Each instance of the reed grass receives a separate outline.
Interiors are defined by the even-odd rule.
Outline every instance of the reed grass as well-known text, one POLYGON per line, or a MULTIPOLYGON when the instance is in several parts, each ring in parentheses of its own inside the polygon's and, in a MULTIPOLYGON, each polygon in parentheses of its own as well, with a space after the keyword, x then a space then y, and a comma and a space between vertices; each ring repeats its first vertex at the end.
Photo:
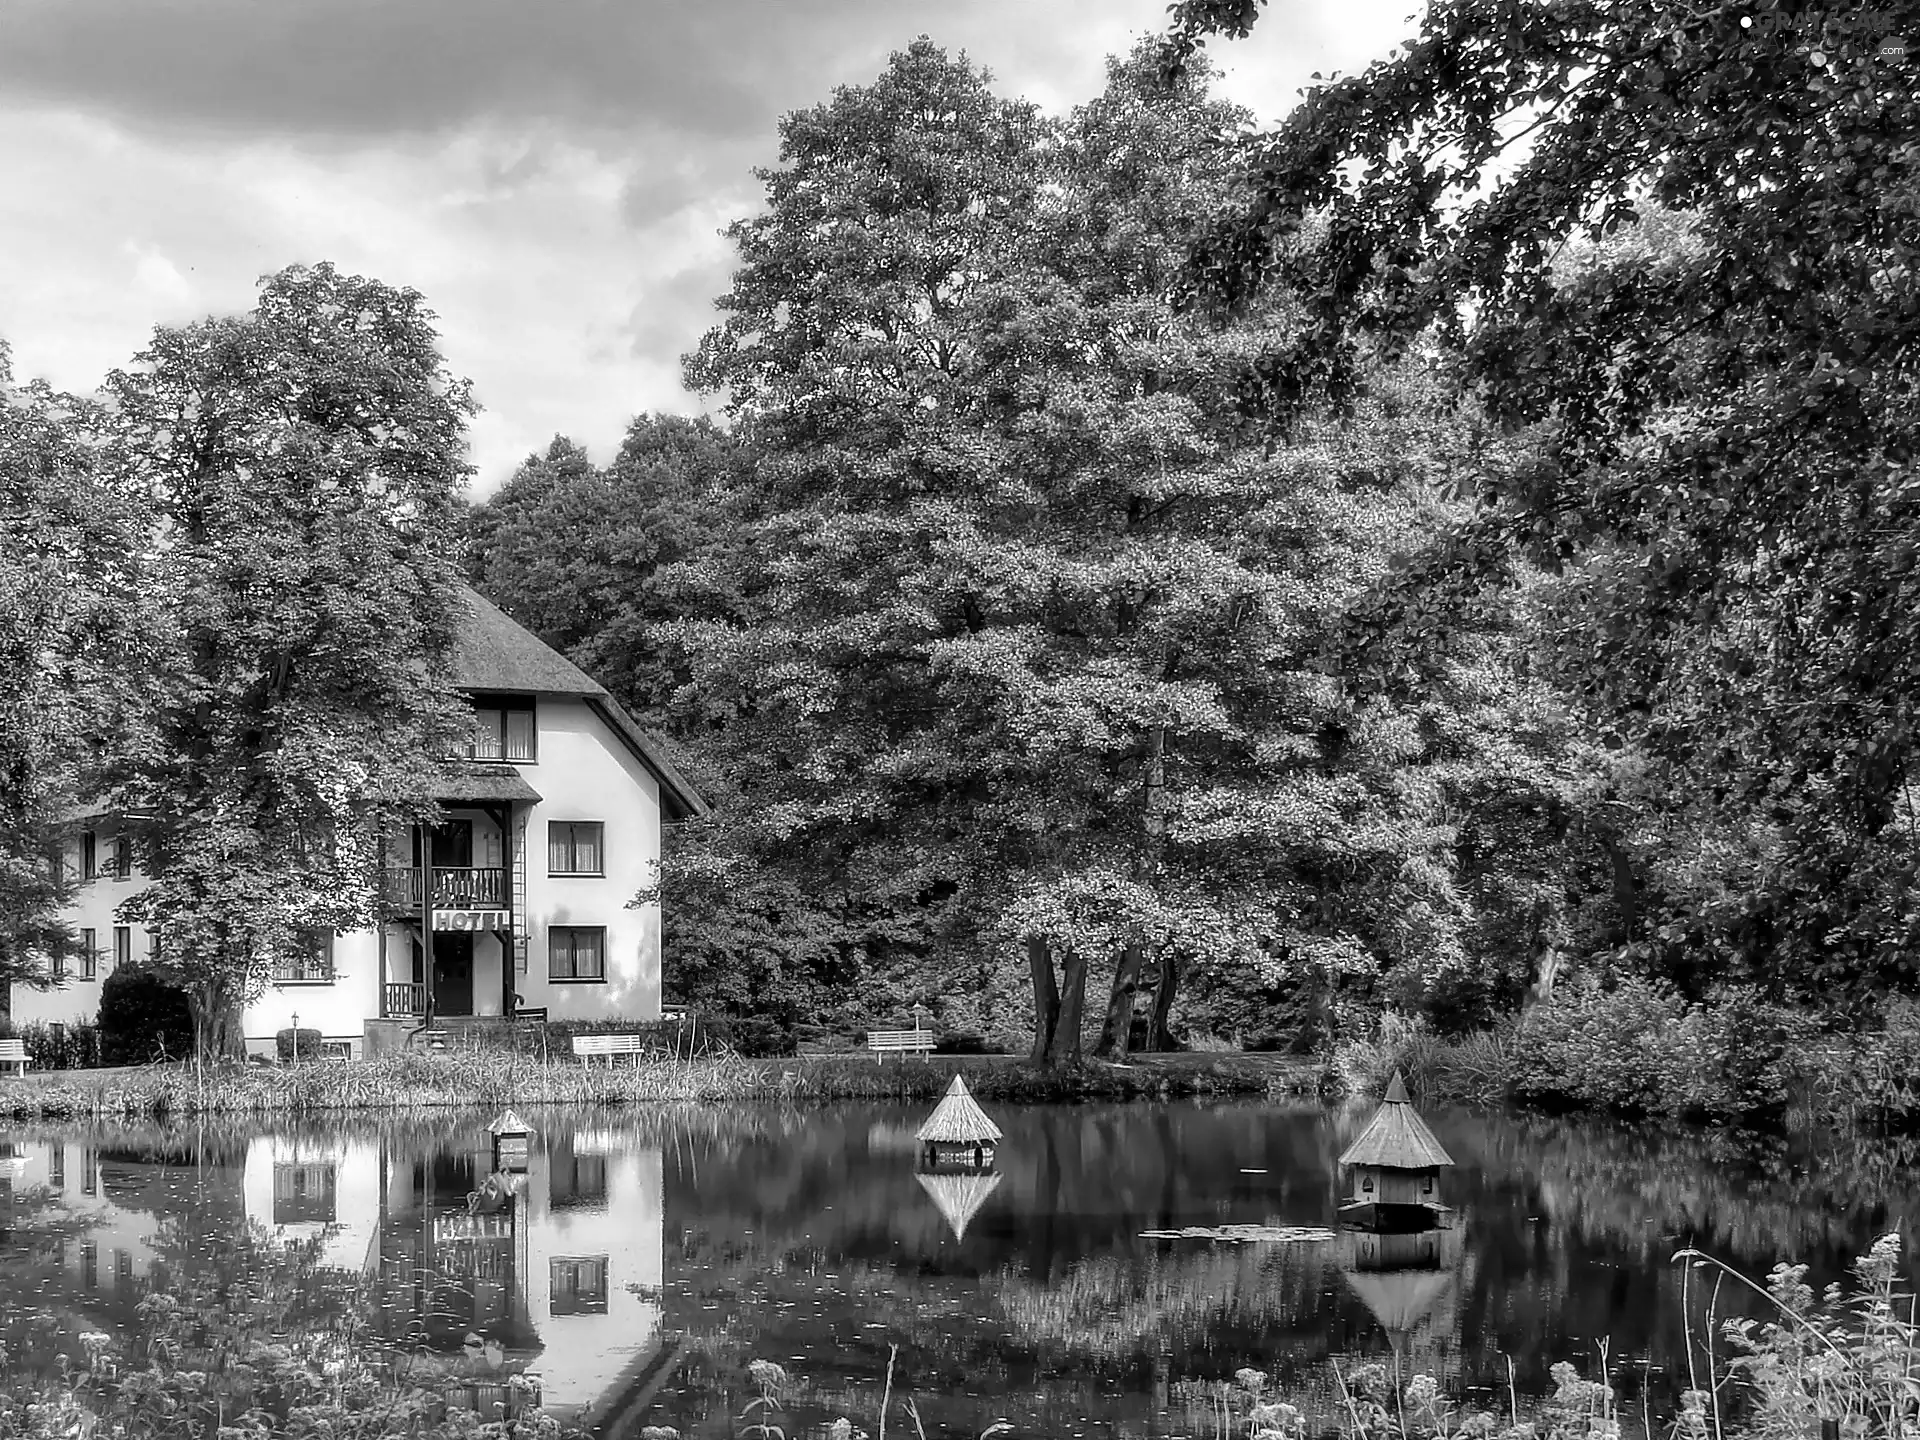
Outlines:
POLYGON ((615 1106, 734 1101, 820 1102, 842 1100, 928 1101, 937 1098, 957 1072, 982 1099, 1034 1103, 1270 1092, 1273 1069, 1230 1057, 1195 1058, 1194 1063, 1149 1067, 1085 1066, 1051 1072, 999 1057, 950 1057, 882 1062, 863 1056, 828 1056, 778 1060, 747 1059, 725 1052, 691 1057, 647 1056, 607 1063, 537 1058, 503 1049, 471 1048, 436 1052, 408 1051, 355 1062, 230 1066, 159 1065, 113 1072, 66 1071, 20 1081, 0 1081, 0 1114, 18 1119, 212 1115, 261 1116, 318 1114, 333 1111, 409 1111, 496 1106, 615 1106))

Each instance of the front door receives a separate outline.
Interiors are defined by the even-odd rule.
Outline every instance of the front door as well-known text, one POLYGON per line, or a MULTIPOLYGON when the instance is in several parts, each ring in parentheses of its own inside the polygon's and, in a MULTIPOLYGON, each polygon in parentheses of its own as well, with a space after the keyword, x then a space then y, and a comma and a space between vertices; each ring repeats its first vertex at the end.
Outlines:
POLYGON ((433 937, 433 989, 436 1013, 447 1016, 467 1016, 473 1014, 473 933, 461 931, 436 931, 433 937))

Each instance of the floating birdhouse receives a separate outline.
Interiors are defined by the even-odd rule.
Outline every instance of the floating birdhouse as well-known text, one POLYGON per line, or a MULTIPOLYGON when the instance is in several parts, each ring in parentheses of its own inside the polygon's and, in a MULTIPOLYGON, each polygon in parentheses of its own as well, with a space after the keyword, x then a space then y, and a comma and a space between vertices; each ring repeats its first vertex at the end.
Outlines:
POLYGON ((1438 1225, 1448 1208, 1440 1201, 1437 1186, 1438 1171, 1454 1163, 1411 1105, 1400 1073, 1395 1071, 1382 1104, 1362 1133, 1340 1157, 1338 1164, 1351 1170, 1350 1198, 1338 1208, 1343 1221, 1368 1227, 1419 1229, 1438 1225))
POLYGON ((493 1169, 497 1172, 524 1173, 528 1168, 532 1131, 530 1126, 512 1110, 504 1110, 488 1127, 492 1140, 493 1169))
POLYGON ((956 1075, 938 1106, 920 1128, 916 1136, 923 1165, 933 1171, 984 1171, 994 1164, 995 1147, 1003 1132, 979 1107, 960 1076, 956 1075))

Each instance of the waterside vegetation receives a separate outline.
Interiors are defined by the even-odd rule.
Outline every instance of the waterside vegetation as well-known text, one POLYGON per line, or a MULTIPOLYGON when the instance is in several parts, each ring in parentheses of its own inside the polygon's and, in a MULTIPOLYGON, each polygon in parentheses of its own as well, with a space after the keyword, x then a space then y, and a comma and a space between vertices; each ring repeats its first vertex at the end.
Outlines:
POLYGON ((677 1059, 661 1055, 639 1057, 634 1063, 588 1064, 475 1048, 441 1052, 409 1051, 356 1062, 234 1066, 156 1065, 117 1071, 67 1071, 14 1083, 0 1081, 0 1116, 56 1118, 96 1116, 295 1115, 354 1110, 447 1110, 500 1105, 624 1105, 731 1101, 936 1100, 957 1072, 982 1099, 1024 1103, 1234 1094, 1313 1094, 1321 1076, 1315 1064, 1274 1065, 1253 1057, 1210 1056, 1128 1067, 1093 1065, 1050 1071, 1000 1057, 944 1057, 882 1064, 864 1056, 825 1056, 770 1060, 720 1053, 677 1059))

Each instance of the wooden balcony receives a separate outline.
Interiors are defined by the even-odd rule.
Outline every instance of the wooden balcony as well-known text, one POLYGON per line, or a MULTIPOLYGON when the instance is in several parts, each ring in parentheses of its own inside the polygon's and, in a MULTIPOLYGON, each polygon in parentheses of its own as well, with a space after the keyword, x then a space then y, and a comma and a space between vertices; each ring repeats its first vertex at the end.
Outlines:
POLYGON ((421 1015, 425 1010, 426 992, 424 984, 388 982, 383 988, 382 1007, 382 1017, 401 1017, 421 1015))
MULTIPOLYGON (((506 907, 507 871, 500 867, 433 867, 430 872, 432 879, 432 904, 435 909, 497 909, 506 907)), ((401 914, 416 914, 421 910, 423 877, 419 867, 388 867, 382 894, 387 905, 401 914)))

